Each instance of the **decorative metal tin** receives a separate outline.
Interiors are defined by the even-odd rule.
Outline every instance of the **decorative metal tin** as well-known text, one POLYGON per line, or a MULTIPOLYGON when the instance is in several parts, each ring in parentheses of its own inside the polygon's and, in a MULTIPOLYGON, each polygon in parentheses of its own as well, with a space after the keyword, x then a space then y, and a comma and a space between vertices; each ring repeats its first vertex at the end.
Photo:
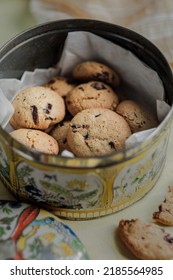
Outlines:
MULTIPOLYGON (((96 218, 113 213, 128 206, 143 197, 156 183, 161 173, 165 160, 167 146, 172 118, 172 107, 167 115, 152 135, 147 138, 144 142, 133 147, 111 155, 99 157, 83 158, 66 158, 46 155, 28 149, 11 138, 6 131, 0 128, 0 176, 4 183, 19 200, 33 202, 48 209, 53 210, 56 215, 69 219, 87 219, 96 218)), ((172 103, 172 97, 173 85, 172 74, 169 66, 165 59, 158 49, 151 43, 140 35, 133 32, 122 27, 102 22, 90 20, 68 20, 64 21, 59 21, 41 25, 30 30, 22 34, 11 41, 0 50, 0 78, 6 78, 10 77, 19 78, 25 70, 33 70, 34 68, 49 67, 60 55, 64 41, 68 32, 79 30, 90 31, 130 50, 146 64, 157 72, 161 79, 165 90, 165 99, 171 107, 172 103), (48 43, 42 48, 43 44, 47 39, 48 43), (22 56, 23 59, 16 59, 22 56), (45 60, 40 59, 45 56, 45 60)))

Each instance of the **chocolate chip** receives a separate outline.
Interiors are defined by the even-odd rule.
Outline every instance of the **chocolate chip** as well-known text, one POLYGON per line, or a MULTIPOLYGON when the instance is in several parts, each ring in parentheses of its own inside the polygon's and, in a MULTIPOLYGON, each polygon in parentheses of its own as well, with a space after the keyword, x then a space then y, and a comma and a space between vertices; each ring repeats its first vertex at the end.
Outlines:
POLYGON ((78 130, 78 128, 81 128, 81 125, 72 125, 71 128, 72 126, 72 130, 75 134, 78 130))
POLYGON ((97 114, 99 115, 95 115, 95 118, 101 116, 101 114, 97 114))
POLYGON ((73 128, 71 129, 76 129, 78 127, 75 125, 70 126, 73 128))
POLYGON ((38 118, 38 110, 36 106, 34 105, 32 106, 31 107, 31 111, 33 120, 35 125, 37 124, 38 118))
POLYGON ((78 87, 79 90, 84 91, 84 88, 80 86, 81 87, 78 87))
POLYGON ((52 108, 52 104, 48 103, 47 107, 50 111, 52 108))
POLYGON ((97 73, 96 76, 96 78, 106 81, 110 80, 109 79, 109 73, 105 71, 101 73, 97 73))
POLYGON ((52 108, 52 104, 48 103, 47 104, 46 108, 43 109, 43 112, 47 114, 50 114, 50 112, 52 108))
POLYGON ((108 143, 111 148, 111 149, 115 149, 115 144, 111 141, 108 143))
POLYGON ((92 83, 91 86, 92 87, 97 90, 102 90, 106 89, 105 85, 102 83, 92 83))
POLYGON ((49 116, 50 117, 46 117, 45 120, 53 120, 53 118, 49 116))
POLYGON ((82 125, 82 127, 88 129, 90 126, 86 124, 87 125, 82 125))
POLYGON ((170 235, 166 235, 164 238, 165 242, 166 240, 167 242, 172 244, 173 242, 173 237, 170 237, 170 235))

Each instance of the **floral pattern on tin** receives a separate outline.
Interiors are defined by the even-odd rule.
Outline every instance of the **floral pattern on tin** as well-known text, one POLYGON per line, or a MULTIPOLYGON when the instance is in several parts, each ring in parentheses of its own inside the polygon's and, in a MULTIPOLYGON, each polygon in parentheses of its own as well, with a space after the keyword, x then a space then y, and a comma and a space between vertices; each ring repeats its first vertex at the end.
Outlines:
POLYGON ((60 208, 77 209, 84 209, 97 207, 101 207, 103 188, 103 184, 99 177, 93 173, 89 174, 70 174, 58 171, 44 171, 37 168, 37 169, 23 162, 18 165, 16 170, 19 182, 20 187, 19 194, 30 199, 49 205, 60 208))
POLYGON ((120 173, 116 179, 115 179, 113 187, 114 198, 112 204, 113 205, 121 201, 123 202, 123 200, 129 198, 134 195, 141 189, 151 182, 152 182, 159 172, 165 161, 166 154, 167 140, 165 139, 153 152, 153 150, 144 158, 139 162, 135 162, 135 163, 125 167, 120 173))

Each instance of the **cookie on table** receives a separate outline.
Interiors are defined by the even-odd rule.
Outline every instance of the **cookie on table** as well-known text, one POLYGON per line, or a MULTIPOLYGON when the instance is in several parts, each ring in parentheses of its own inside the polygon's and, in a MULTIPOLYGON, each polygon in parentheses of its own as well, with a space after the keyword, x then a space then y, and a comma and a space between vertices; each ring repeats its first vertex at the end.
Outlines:
POLYGON ((73 153, 77 156, 94 156, 108 154, 118 151, 124 148, 126 139, 131 135, 131 131, 128 124, 125 119, 112 110, 101 108, 92 108, 90 109, 86 109, 80 112, 74 116, 70 123, 67 135, 67 141, 70 148, 73 153))
POLYGON ((51 136, 42 131, 34 129, 30 129, 22 128, 20 129, 18 129, 11 132, 10 135, 19 142, 26 146, 38 151, 41 152, 49 154, 58 154, 59 150, 59 147, 57 141, 51 136))
POLYGON ((69 128, 70 124, 70 121, 64 121, 60 123, 55 126, 50 133, 50 134, 58 143, 60 153, 65 150, 70 150, 70 148, 67 141, 67 132, 69 128))
POLYGON ((52 77, 50 81, 46 84, 44 85, 47 87, 53 90, 59 94, 60 96, 65 97, 76 85, 75 81, 69 78, 61 76, 55 76, 57 77, 52 77))
POLYGON ((130 220, 121 220, 119 223, 118 230, 119 236, 121 240, 124 244, 137 258, 145 260, 164 260, 173 259, 173 237, 162 228, 157 225, 151 223, 151 224, 146 223, 139 219, 134 219, 130 220))
POLYGON ((45 130, 51 126, 63 120, 65 115, 65 104, 63 98, 54 91, 48 88, 40 86, 36 86, 34 87, 30 87, 21 91, 14 99, 12 103, 15 111, 10 121, 10 123, 14 129, 23 128, 32 128, 36 129, 45 130))
POLYGON ((74 78, 82 82, 86 82, 91 80, 95 80, 104 82, 104 83, 112 85, 117 86, 120 84, 120 79, 118 74, 105 64, 99 63, 95 61, 85 61, 76 65, 73 69, 72 74, 74 78))
POLYGON ((79 112, 85 109, 94 108, 98 107, 99 108, 106 108, 111 110, 115 110, 119 102, 118 97, 114 90, 111 87, 104 83, 99 81, 89 81, 91 82, 84 83, 77 86, 71 91, 70 91, 66 97, 66 104, 68 111, 72 114, 70 115, 74 116, 79 112))
POLYGON ((133 133, 145 130, 156 127, 158 126, 158 122, 157 118, 154 113, 151 112, 146 108, 142 105, 132 100, 125 100, 118 104, 118 105, 116 109, 116 112, 125 118, 129 125, 133 133))
POLYGON ((153 213, 153 220, 156 222, 169 226, 173 226, 173 186, 169 186, 168 189, 168 191, 163 202, 159 205, 159 207, 158 211, 153 213))

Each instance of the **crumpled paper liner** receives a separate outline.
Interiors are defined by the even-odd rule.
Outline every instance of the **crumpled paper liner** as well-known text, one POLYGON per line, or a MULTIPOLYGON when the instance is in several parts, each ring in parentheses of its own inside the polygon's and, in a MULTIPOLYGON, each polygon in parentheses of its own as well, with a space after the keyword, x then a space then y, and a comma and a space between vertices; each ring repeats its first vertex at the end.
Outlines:
MULTIPOLYGON (((127 97, 143 103, 156 111, 160 122, 161 122, 168 112, 170 108, 168 104, 164 102, 164 90, 163 85, 156 71, 150 68, 141 61, 131 52, 107 40, 88 32, 76 31, 78 32, 70 32, 67 37, 61 57, 55 68, 43 69, 36 69, 32 72, 26 71, 23 75, 20 80, 16 79, 1 79, 0 82, 1 95, 0 104, 0 113, 1 111, 0 120, 1 126, 7 130, 8 132, 12 130, 11 126, 8 123, 13 113, 13 108, 11 104, 12 101, 19 91, 30 86, 43 85, 50 80, 50 78, 56 75, 69 75, 76 64, 85 60, 93 60, 104 63, 119 73, 121 80, 120 91, 124 92, 127 97), (4 110, 4 104, 7 105, 4 110)), ((153 129, 142 132, 133 134, 132 137, 129 137, 127 145, 133 145, 144 140, 149 135, 155 130, 153 129)))
POLYGON ((9 120, 13 114, 14 113, 14 109, 11 103, 4 94, 2 90, 0 88, 0 123, 2 127, 6 127, 7 123, 8 125, 9 120))
POLYGON ((146 65, 140 60, 131 52, 119 46, 96 35, 86 32, 72 32, 69 33, 65 43, 64 50, 62 54, 61 58, 57 66, 61 75, 69 75, 76 64, 82 61, 89 60, 95 60, 107 64, 111 68, 118 72, 120 76, 122 82, 120 87, 123 93, 124 92, 126 96, 139 102, 142 102, 148 106, 156 106, 156 100, 164 100, 164 89, 161 81, 157 73, 146 65))

